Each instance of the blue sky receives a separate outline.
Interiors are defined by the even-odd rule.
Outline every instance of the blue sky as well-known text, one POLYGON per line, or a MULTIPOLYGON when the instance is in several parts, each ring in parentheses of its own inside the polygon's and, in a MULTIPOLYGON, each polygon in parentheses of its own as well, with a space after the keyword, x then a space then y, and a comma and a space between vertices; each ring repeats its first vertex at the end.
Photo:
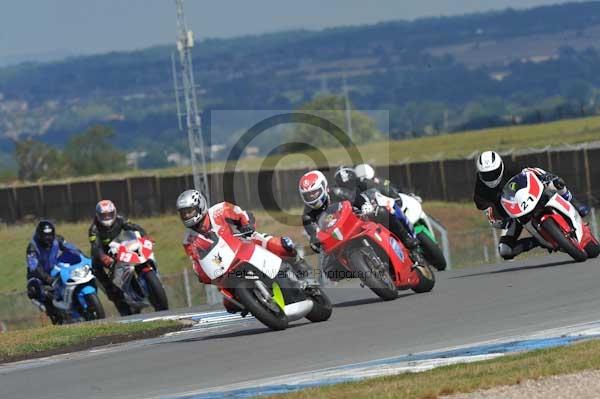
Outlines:
MULTIPOLYGON (((176 26, 174 0, 3 0, 0 15, 0 64, 16 56, 30 55, 34 59, 44 56, 55 58, 65 54, 97 53, 118 50, 127 50, 174 42, 176 26)), ((510 7, 521 8, 565 2, 558 0, 305 0, 301 1, 273 0, 186 0, 185 5, 188 24, 199 37, 228 37, 277 31, 298 28, 316 29, 334 26, 364 24, 397 19, 412 19, 424 16, 450 15, 510 7)))

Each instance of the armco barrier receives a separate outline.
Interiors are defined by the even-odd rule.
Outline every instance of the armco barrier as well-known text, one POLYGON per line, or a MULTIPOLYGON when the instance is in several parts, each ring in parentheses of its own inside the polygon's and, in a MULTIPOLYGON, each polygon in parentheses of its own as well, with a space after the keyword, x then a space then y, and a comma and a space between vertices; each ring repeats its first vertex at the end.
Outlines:
MULTIPOLYGON (((104 197, 114 201, 121 213, 134 217, 154 215, 173 212, 178 194, 193 185, 192 175, 159 177, 137 177, 118 180, 110 180, 0 188, 0 222, 13 223, 27 219, 46 217, 57 220, 79 221, 92 218, 96 202, 104 197)), ((471 201, 475 180, 474 159, 454 159, 391 165, 377 167, 378 174, 389 179, 404 191, 415 192, 427 200, 458 201, 471 201)), ((292 208, 302 206, 297 191, 297 180, 307 169, 256 172, 240 171, 232 176, 229 172, 208 175, 211 189, 211 202, 235 200, 240 206, 250 209, 261 209, 292 208), (231 185, 233 181, 232 194, 223 185, 231 185)), ((560 151, 548 150, 504 156, 506 163, 518 166, 537 166, 551 171, 564 178, 568 185, 579 198, 594 203, 600 196, 600 148, 580 148, 560 151)), ((329 177, 333 177, 334 167, 323 171, 329 177)))

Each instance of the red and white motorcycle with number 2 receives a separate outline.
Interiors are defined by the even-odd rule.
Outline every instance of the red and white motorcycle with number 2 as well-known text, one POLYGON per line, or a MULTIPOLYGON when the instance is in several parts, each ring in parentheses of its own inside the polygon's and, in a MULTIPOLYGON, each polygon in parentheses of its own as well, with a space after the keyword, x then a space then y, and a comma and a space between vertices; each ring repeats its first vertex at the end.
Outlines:
POLYGON ((576 261, 582 262, 589 258, 596 258, 600 253, 600 245, 598 241, 592 234, 588 225, 583 220, 573 205, 553 190, 548 189, 533 171, 526 169, 507 182, 503 189, 501 197, 501 203, 508 215, 519 223, 547 249, 566 252, 576 261))
POLYGON ((111 268, 111 277, 114 284, 123 292, 125 300, 133 313, 139 313, 142 308, 152 305, 155 311, 168 310, 168 300, 162 283, 159 277, 153 249, 153 242, 136 231, 128 231, 124 230, 114 239, 109 244, 109 254, 114 258, 115 262, 111 268))

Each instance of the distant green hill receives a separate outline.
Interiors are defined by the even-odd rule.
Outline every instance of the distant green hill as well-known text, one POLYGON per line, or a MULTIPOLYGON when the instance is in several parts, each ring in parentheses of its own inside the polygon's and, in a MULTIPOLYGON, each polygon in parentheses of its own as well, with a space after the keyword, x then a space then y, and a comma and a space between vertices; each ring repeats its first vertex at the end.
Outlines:
MULTIPOLYGON (((209 39, 197 43, 194 58, 196 80, 201 87, 200 98, 203 109, 295 109, 323 91, 337 93, 341 91, 342 75, 346 74, 351 100, 355 108, 390 110, 392 137, 401 138, 524 122, 545 121, 596 112, 600 82, 600 53, 594 48, 600 45, 600 1, 540 7, 522 11, 510 10, 453 17, 432 18, 312 31, 293 31, 231 39, 209 39)), ((185 151, 185 136, 177 130, 170 72, 170 55, 175 46, 157 46, 145 50, 76 57, 53 63, 27 63, 0 69, 0 138, 21 135, 40 135, 45 142, 61 146, 71 135, 82 131, 91 124, 102 123, 111 125, 119 133, 115 144, 127 150, 145 150, 151 155, 142 163, 142 167, 157 167, 166 164, 166 153, 185 151)), ((213 132, 214 144, 226 144, 231 132, 217 126, 213 132)))

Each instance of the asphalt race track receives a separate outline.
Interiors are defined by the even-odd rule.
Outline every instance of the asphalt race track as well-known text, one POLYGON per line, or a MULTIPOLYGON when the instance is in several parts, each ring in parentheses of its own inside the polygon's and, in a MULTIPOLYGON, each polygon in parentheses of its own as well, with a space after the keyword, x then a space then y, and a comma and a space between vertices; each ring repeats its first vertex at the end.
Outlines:
POLYGON ((332 288, 327 291, 337 305, 329 322, 317 324, 296 322, 292 328, 281 332, 270 332, 255 320, 205 329, 135 344, 127 344, 114 350, 88 352, 62 357, 54 362, 33 362, 21 367, 10 365, 0 366, 0 398, 29 398, 116 397, 120 398, 163 397, 255 379, 264 378, 404 354, 437 349, 579 323, 600 320, 600 262, 595 260, 580 264, 572 263, 566 256, 557 255, 504 263, 500 265, 437 273, 438 281, 433 293, 416 295, 408 292, 395 301, 383 303, 365 288, 332 288))

